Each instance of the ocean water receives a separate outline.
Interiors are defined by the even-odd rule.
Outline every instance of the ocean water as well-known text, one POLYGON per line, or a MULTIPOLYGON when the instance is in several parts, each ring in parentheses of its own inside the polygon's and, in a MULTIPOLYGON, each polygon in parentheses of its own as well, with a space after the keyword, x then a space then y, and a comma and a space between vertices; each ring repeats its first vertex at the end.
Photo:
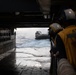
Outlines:
POLYGON ((35 35, 36 31, 40 31, 45 34, 49 33, 48 32, 48 28, 18 28, 14 31, 16 31, 16 48, 37 48, 50 47, 50 43, 49 39, 36 40, 35 37, 35 35))
MULTIPOLYGON (((36 40, 35 37, 36 30, 37 31, 41 31, 43 33, 47 33, 48 32, 47 29, 49 28, 21 28, 23 29, 19 28, 16 30, 15 29, 16 33, 16 65, 19 65, 20 63, 21 68, 25 66, 28 68, 31 67, 29 68, 33 68, 33 71, 35 68, 35 72, 39 72, 41 71, 39 70, 36 71, 36 68, 41 68, 42 70, 43 68, 44 74, 46 69, 47 75, 48 73, 49 75, 48 70, 50 67, 50 51, 49 53, 50 49, 50 43, 49 39, 36 40)), ((36 74, 31 74, 34 75, 36 74)))

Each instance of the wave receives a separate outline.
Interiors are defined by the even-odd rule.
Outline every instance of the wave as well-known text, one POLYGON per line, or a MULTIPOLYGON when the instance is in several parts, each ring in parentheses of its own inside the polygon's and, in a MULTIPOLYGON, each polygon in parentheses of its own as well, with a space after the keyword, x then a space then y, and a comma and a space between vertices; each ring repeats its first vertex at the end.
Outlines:
POLYGON ((21 41, 16 42, 16 46, 17 48, 21 48, 34 47, 50 47, 50 43, 49 39, 44 40, 40 40, 30 39, 26 39, 22 40, 21 38, 21 41))

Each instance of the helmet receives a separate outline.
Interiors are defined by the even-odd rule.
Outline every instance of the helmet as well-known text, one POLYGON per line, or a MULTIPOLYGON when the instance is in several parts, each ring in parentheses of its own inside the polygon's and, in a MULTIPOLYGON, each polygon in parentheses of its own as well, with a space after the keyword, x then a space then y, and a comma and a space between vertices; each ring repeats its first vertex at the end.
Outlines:
POLYGON ((68 9, 64 10, 65 15, 66 19, 66 20, 75 19, 75 12, 71 9, 68 9))
POLYGON ((54 32, 56 32, 63 29, 60 24, 56 23, 52 23, 49 27, 49 29, 50 29, 54 32))
POLYGON ((66 9, 62 11, 60 17, 59 16, 59 21, 61 24, 61 25, 66 22, 73 24, 71 23, 75 22, 76 17, 75 12, 71 9, 66 9))
POLYGON ((49 35, 53 38, 55 38, 56 34, 63 29, 60 25, 61 24, 56 23, 52 23, 49 27, 49 35))

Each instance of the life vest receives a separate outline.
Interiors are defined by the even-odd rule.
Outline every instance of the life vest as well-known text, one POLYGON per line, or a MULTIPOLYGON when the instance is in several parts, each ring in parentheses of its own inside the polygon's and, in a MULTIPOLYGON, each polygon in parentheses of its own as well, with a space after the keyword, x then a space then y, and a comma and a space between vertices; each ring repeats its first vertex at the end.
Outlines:
POLYGON ((61 38, 64 44, 66 52, 67 58, 69 60, 70 64, 72 64, 76 69, 76 26, 74 25, 70 26, 68 26, 68 27, 64 29, 60 32, 58 34, 61 38))

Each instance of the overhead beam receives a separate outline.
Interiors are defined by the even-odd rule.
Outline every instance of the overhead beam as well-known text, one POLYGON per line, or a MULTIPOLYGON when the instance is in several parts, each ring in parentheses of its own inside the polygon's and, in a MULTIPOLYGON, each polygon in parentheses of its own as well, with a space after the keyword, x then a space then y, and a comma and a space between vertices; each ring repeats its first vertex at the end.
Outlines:
POLYGON ((11 26, 15 28, 16 27, 48 27, 48 23, 49 25, 51 21, 50 22, 50 17, 49 19, 47 18, 46 20, 41 12, 28 12, 22 13, 24 12, 20 13, 22 12, 19 13, 19 12, 15 13, 0 13, 0 27, 11 27, 11 26))
POLYGON ((18 15, 16 14, 15 16, 15 13, 10 14, 12 13, 3 13, 1 14, 0 12, 0 23, 3 22, 3 23, 6 22, 4 23, 9 22, 9 23, 18 22, 47 22, 48 20, 49 19, 45 19, 42 13, 36 12, 30 12, 32 13, 26 12, 28 13, 19 13, 18 15))

